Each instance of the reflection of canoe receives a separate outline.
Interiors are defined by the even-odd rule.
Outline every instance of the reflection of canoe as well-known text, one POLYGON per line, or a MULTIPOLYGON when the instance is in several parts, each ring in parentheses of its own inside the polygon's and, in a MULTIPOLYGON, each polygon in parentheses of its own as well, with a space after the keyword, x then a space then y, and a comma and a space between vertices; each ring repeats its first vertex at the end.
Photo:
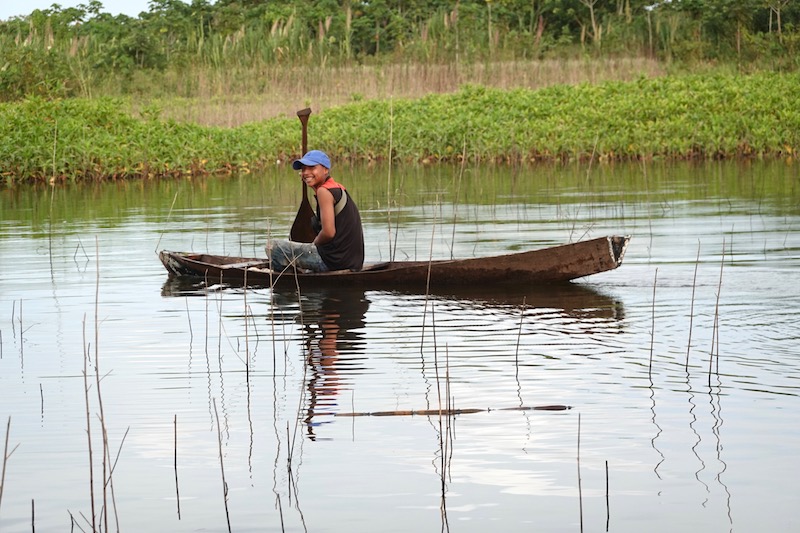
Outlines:
MULTIPOLYGON (((622 302, 587 283, 566 283, 523 287, 507 284, 492 286, 473 285, 442 287, 433 286, 428 290, 423 286, 419 291, 412 288, 396 289, 368 289, 356 286, 338 286, 303 288, 299 296, 296 287, 281 285, 274 288, 271 295, 276 306, 276 315, 271 316, 271 320, 296 322, 295 312, 302 315, 304 321, 315 322, 321 310, 327 310, 332 306, 343 315, 358 316, 352 309, 358 309, 368 301, 383 298, 402 306, 401 301, 414 302, 422 298, 430 299, 439 304, 445 303, 467 311, 486 309, 513 309, 550 309, 559 314, 577 319, 587 318, 618 321, 622 319, 624 310, 622 302)), ((167 297, 208 297, 208 289, 205 281, 201 278, 169 276, 163 285, 161 295, 167 297)))
POLYGON ((340 286, 345 285, 375 288, 415 288, 475 285, 514 285, 559 283, 614 269, 621 264, 629 240, 628 236, 611 236, 530 251, 490 257, 450 260, 388 262, 366 266, 360 272, 342 271, 322 273, 307 273, 295 272, 279 274, 270 270, 267 259, 163 251, 158 255, 169 273, 174 276, 200 278, 210 283, 242 284, 267 286, 284 284, 305 286, 340 286))

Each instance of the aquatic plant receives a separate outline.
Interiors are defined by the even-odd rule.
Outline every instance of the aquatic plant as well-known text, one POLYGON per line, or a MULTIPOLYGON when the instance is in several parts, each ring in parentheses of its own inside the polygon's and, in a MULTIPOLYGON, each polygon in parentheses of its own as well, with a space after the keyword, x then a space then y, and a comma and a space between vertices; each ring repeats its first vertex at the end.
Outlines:
MULTIPOLYGON (((453 94, 433 94, 417 99, 375 100, 356 102, 315 113, 309 123, 309 139, 336 159, 353 161, 392 160, 402 162, 470 161, 520 163, 560 160, 617 160, 711 158, 774 156, 792 158, 800 145, 800 74, 761 73, 752 75, 677 76, 597 84, 559 85, 538 90, 499 90, 470 84, 453 94)), ((300 126, 296 118, 281 117, 232 128, 208 127, 161 118, 159 108, 146 108, 135 118, 125 100, 111 99, 28 100, 0 105, 0 173, 7 181, 174 177, 251 170, 288 161, 300 153, 300 126)))

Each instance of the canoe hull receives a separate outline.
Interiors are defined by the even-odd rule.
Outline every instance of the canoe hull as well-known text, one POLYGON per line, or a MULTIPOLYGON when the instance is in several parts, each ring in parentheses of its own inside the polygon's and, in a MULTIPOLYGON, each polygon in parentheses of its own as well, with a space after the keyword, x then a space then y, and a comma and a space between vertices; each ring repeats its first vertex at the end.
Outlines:
POLYGON ((375 288, 408 288, 423 289, 430 286, 451 286, 505 284, 548 284, 565 282, 617 268, 622 262, 629 240, 629 236, 609 236, 542 249, 490 257, 453 260, 391 262, 367 266, 360 272, 342 271, 322 273, 285 272, 281 274, 271 271, 266 258, 249 258, 178 252, 162 251, 158 255, 170 275, 203 279, 208 283, 269 286, 278 285, 321 287, 342 285, 375 288))

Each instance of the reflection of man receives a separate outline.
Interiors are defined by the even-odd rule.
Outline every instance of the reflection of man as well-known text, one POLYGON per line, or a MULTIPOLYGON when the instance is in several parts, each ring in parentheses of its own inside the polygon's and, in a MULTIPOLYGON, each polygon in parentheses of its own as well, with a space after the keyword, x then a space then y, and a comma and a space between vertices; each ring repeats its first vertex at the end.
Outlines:
POLYGON ((320 417, 336 413, 337 398, 342 390, 346 390, 352 378, 353 373, 363 369, 361 362, 363 358, 359 353, 363 351, 364 319, 369 306, 363 290, 344 289, 330 290, 303 293, 302 307, 305 324, 305 344, 307 349, 308 379, 307 385, 308 395, 308 405, 305 420, 309 438, 316 440, 315 429, 322 424, 332 422, 332 418, 321 422, 320 417))
POLYGON ((339 385, 339 379, 336 369, 337 360, 339 355, 337 344, 340 328, 337 321, 341 317, 337 312, 329 315, 321 316, 318 326, 321 337, 314 343, 313 335, 308 335, 306 340, 308 352, 308 362, 312 377, 309 382, 309 392, 312 398, 316 400, 316 408, 317 414, 332 414, 332 411, 326 412, 325 407, 330 404, 331 411, 335 404, 334 400, 325 401, 326 398, 336 396, 339 385))

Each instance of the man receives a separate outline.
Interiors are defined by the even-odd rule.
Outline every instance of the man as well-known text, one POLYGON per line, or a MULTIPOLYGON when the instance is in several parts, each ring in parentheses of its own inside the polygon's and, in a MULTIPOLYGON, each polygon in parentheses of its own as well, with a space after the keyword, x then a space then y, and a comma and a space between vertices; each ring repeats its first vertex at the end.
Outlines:
POLYGON ((301 179, 314 191, 317 207, 313 223, 316 236, 312 243, 300 243, 284 240, 272 242, 267 248, 273 270, 280 273, 291 266, 307 271, 320 272, 339 270, 362 270, 364 259, 364 241, 360 213, 354 201, 343 185, 336 182, 330 175, 331 162, 328 156, 320 150, 311 150, 300 159, 293 162, 293 169, 300 172, 301 179))

